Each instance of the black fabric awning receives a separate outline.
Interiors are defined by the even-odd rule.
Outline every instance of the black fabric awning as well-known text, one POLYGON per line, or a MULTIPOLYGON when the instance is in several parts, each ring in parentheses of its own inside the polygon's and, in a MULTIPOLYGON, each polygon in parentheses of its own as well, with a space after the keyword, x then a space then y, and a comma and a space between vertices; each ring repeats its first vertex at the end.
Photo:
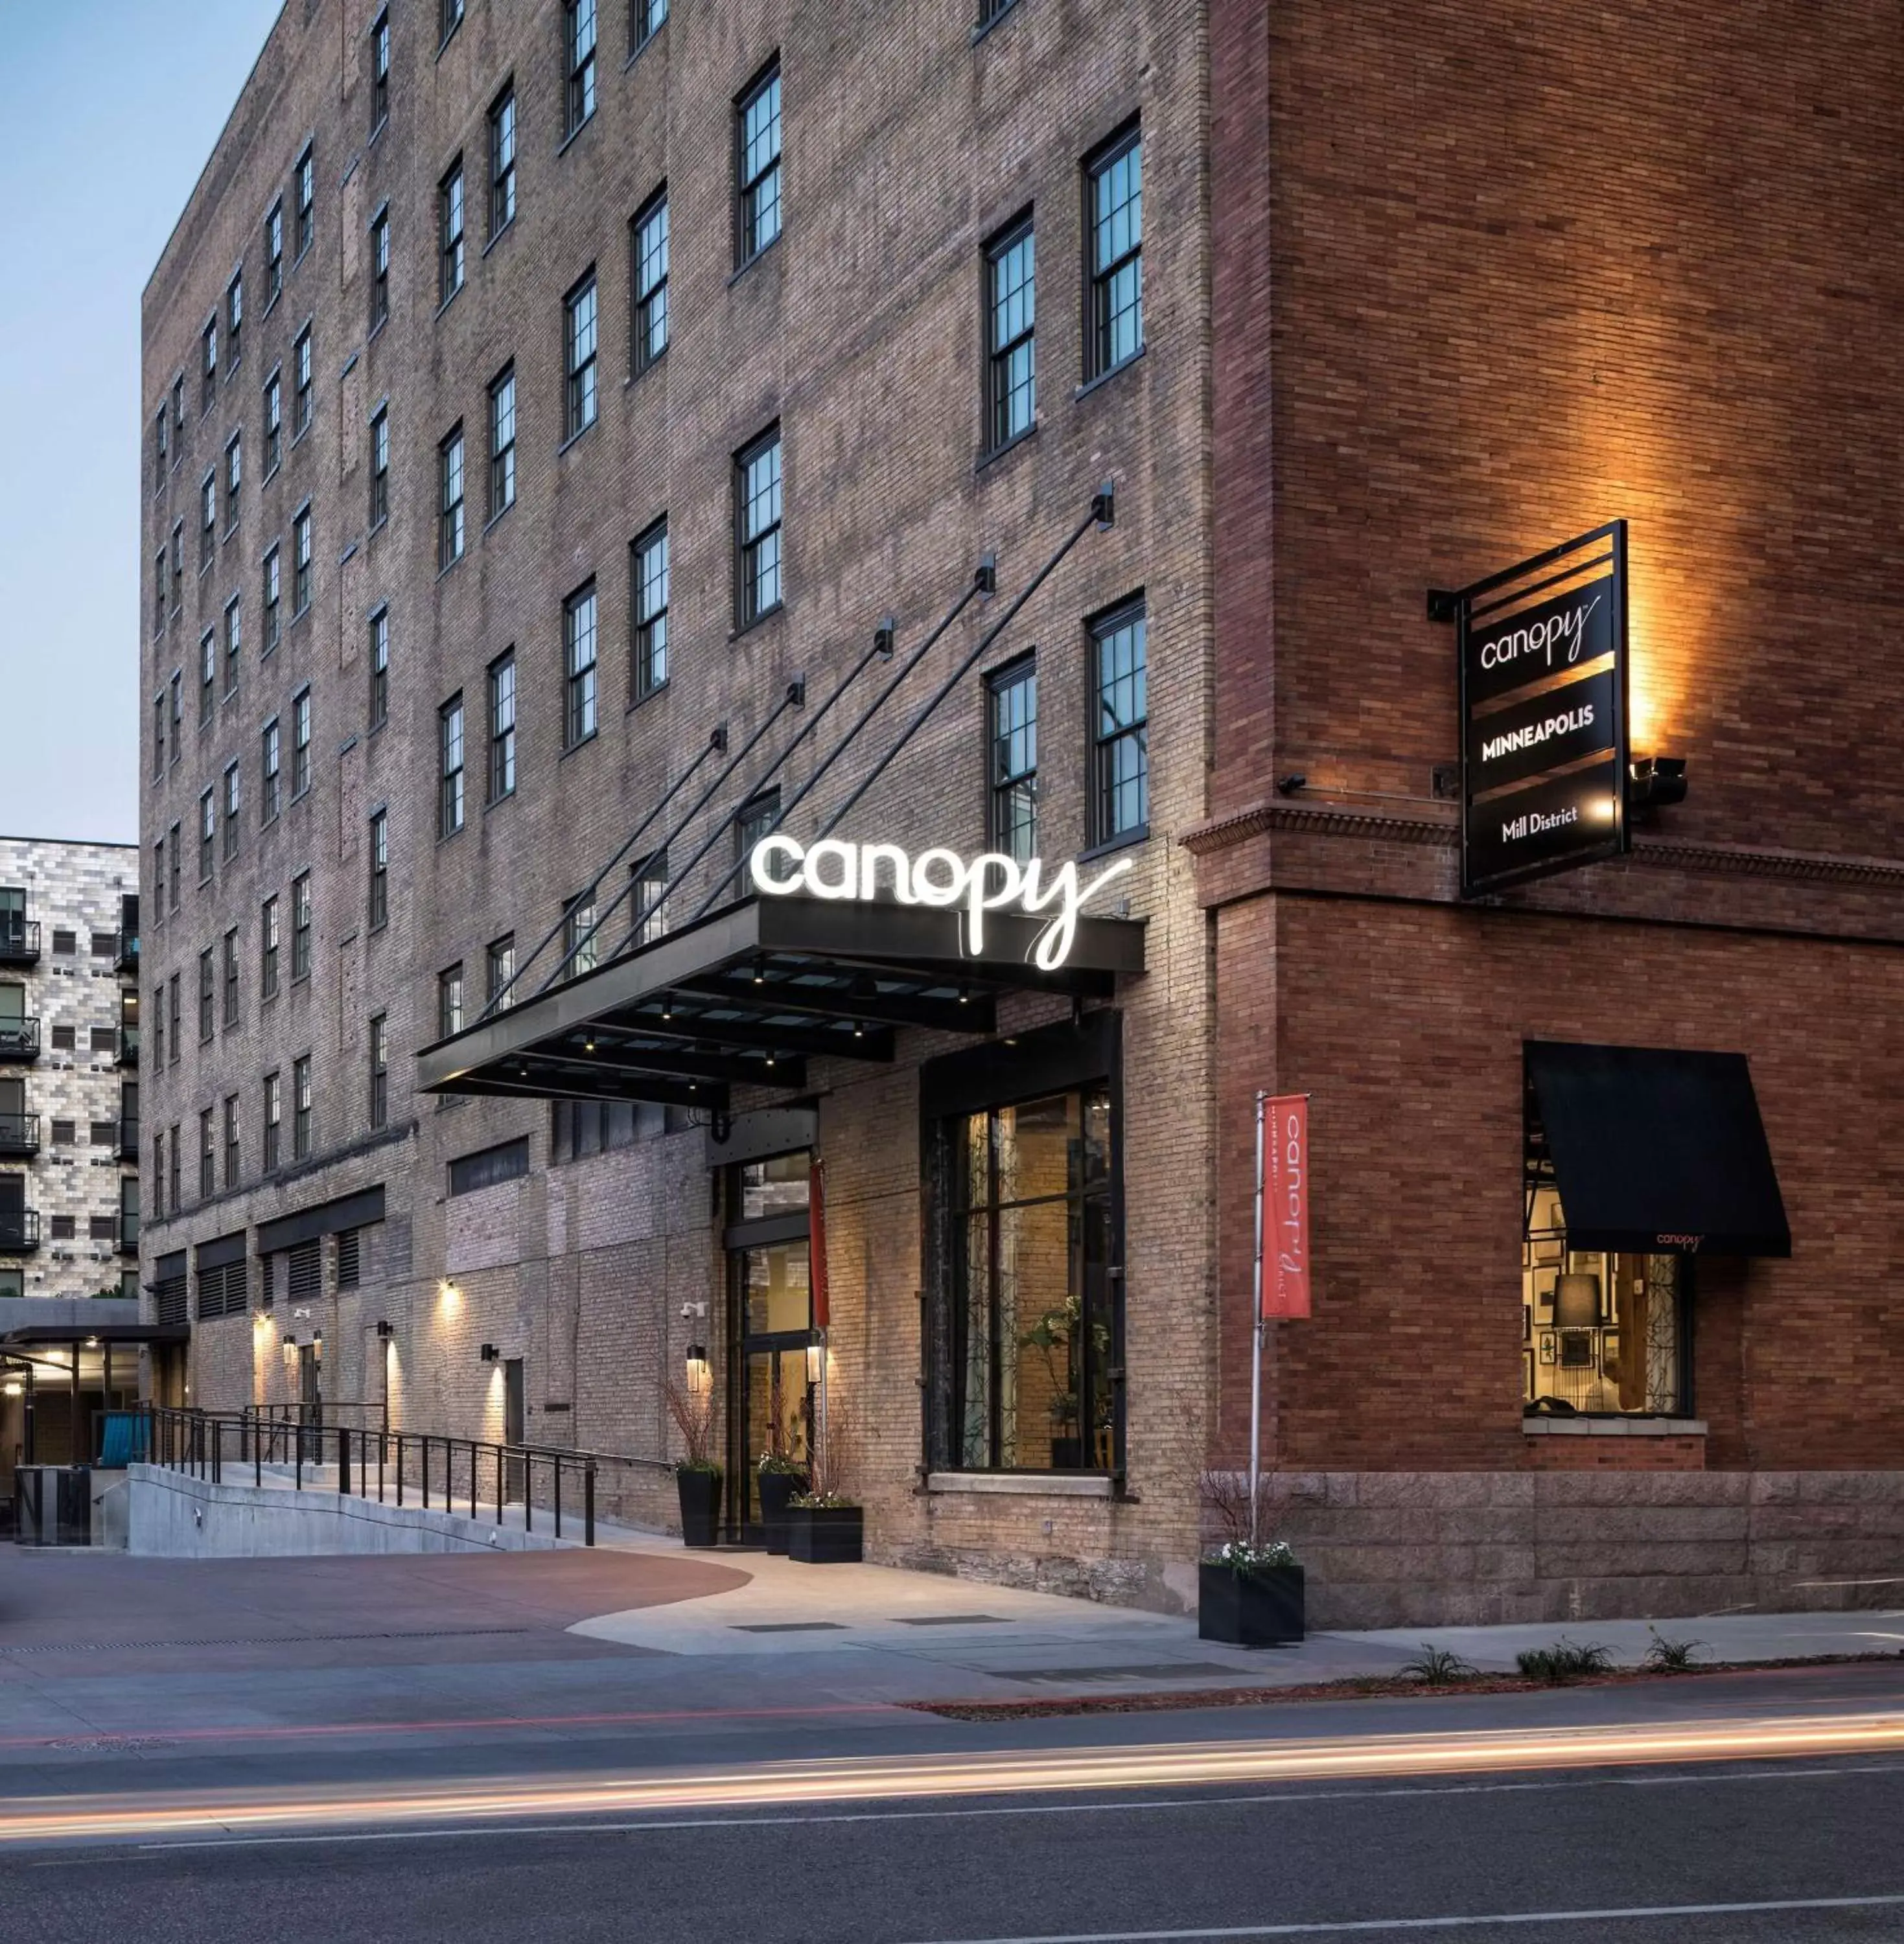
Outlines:
POLYGON ((1791 1254, 1790 1230, 1746 1057, 1743 1054, 1531 1041, 1524 1047, 1527 1085, 1563 1211, 1569 1246, 1575 1249, 1783 1257, 1791 1254))
MULTIPOLYGON (((380 1184, 258 1224, 255 1250, 260 1257, 279 1252, 324 1235, 380 1223, 385 1219, 385 1188, 380 1184)), ((200 1252, 200 1267, 208 1266, 202 1247, 200 1252)), ((242 1260, 242 1249, 226 1260, 242 1260)))
POLYGON ((967 952, 958 910, 780 897, 739 903, 425 1048, 418 1054, 417 1090, 424 1093, 643 1100, 721 1111, 737 1086, 801 1090, 809 1059, 825 1056, 878 1064, 894 1060, 897 1031, 910 1026, 977 1036, 995 1031, 995 997, 1011 989, 1041 991, 1083 998, 1111 997, 1118 978, 1144 970, 1144 929, 1141 921, 1081 916, 1073 948, 1061 968, 1044 972, 1032 961, 1041 921, 1002 910, 988 914, 983 955, 967 952))

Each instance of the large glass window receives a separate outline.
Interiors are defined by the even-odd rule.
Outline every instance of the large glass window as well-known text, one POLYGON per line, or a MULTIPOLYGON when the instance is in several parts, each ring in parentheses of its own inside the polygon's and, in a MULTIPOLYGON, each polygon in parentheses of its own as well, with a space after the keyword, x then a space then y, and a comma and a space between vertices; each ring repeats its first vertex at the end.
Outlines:
POLYGON ((664 685, 668 678, 667 630, 669 599, 669 537, 665 517, 632 543, 631 577, 634 626, 634 694, 638 700, 664 685))
POLYGON ((988 441, 995 449, 1032 428, 1035 408, 1035 235, 1029 215, 995 240, 986 251, 988 323, 988 441))
POLYGON ((515 786, 515 671, 512 650, 492 663, 488 672, 488 801, 494 803, 512 793, 515 786))
POLYGON ((781 89, 777 60, 737 102, 737 265, 744 265, 774 241, 780 232, 781 89))
POLYGON ((736 455, 735 496, 737 552, 737 626, 745 628, 779 604, 782 599, 782 475, 780 429, 777 426, 736 455))
POLYGON ((514 503, 516 487, 515 445, 515 380, 512 363, 492 382, 489 392, 489 477, 488 517, 492 521, 514 503))
POLYGON ((595 735, 597 727, 597 604, 595 585, 592 582, 568 598, 564 604, 564 625, 565 678, 564 746, 571 749, 595 735))
POLYGON ((571 134, 594 114, 596 99, 596 0, 565 0, 564 25, 565 128, 571 134))
POLYGON ((1035 657, 1028 656, 989 678, 988 686, 989 724, 989 835, 992 847, 1023 863, 1036 852, 1037 737, 1037 673, 1035 657))
POLYGON ((961 1469, 1108 1470, 1115 1463, 1112 1367, 1117 1336, 1111 1268, 1113 1163, 1109 1090, 1097 1086, 962 1116, 950 1127, 950 1462, 961 1469))
POLYGON ((1146 617, 1140 600, 1093 623, 1091 628, 1096 701, 1093 749, 1094 839, 1100 843, 1140 832, 1148 825, 1147 676, 1146 617))
POLYGON ((1115 140, 1087 167, 1090 330, 1087 347, 1087 378, 1099 377, 1137 354, 1143 347, 1141 143, 1134 128, 1115 140))
POLYGON ((389 638, 388 608, 380 608, 371 615, 369 623, 369 726, 374 730, 387 721, 389 700, 389 638))
POLYGON ((669 242, 669 208, 665 185, 633 220, 632 241, 633 314, 632 368, 638 374, 657 358, 667 346, 669 242))
POLYGON ((464 182, 462 159, 459 156, 439 183, 439 304, 447 303, 462 287, 465 272, 464 182))
POLYGON ((513 220, 515 212, 516 170, 516 104, 512 85, 506 88, 491 106, 489 115, 490 208, 490 234, 493 239, 513 220))
POLYGON ((564 345, 565 371, 564 422, 566 438, 574 438, 595 423, 598 408, 597 367, 597 288, 592 269, 564 299, 564 345))

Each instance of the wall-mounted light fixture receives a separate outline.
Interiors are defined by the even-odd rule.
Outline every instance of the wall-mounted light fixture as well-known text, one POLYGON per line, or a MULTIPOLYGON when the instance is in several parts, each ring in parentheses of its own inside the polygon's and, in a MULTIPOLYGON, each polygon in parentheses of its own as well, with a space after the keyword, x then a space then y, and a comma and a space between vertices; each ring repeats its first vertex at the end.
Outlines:
POLYGON ((394 1336, 393 1326, 386 1320, 379 1320, 375 1325, 375 1334, 379 1339, 387 1340, 394 1336))
POLYGON ((0 1394, 9 1398, 18 1398, 23 1394, 23 1384, 19 1379, 8 1380, 3 1386, 0 1386, 0 1394))
POLYGON ((685 1361, 686 1382, 691 1395, 704 1395, 711 1387, 711 1374, 706 1346, 699 1342, 687 1346, 685 1361))
POLYGON ((1629 807, 1653 807, 1680 804, 1686 799, 1687 787, 1687 759, 1663 756, 1636 758, 1629 764, 1627 799, 1629 807))
POLYGON ((811 1384, 817 1384, 821 1381, 824 1368, 825 1349, 823 1343, 815 1340, 807 1345, 805 1352, 807 1381, 811 1384))
POLYGON ((460 1301, 461 1292, 459 1287, 451 1279, 445 1278, 440 1281, 438 1287, 439 1300, 447 1305, 453 1305, 460 1301))
POLYGON ((479 1348, 479 1360, 486 1364, 499 1361, 500 1353, 497 1346, 490 1343, 484 1343, 479 1348))

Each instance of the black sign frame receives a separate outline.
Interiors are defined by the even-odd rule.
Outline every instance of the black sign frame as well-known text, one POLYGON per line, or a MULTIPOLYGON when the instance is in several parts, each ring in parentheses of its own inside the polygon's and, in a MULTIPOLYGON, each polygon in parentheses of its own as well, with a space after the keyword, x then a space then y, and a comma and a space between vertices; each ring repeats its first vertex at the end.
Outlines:
MULTIPOLYGON (((1627 522, 1617 518, 1446 596, 1431 596, 1431 614, 1453 620, 1456 630, 1460 737, 1460 895, 1471 899, 1626 853, 1630 848, 1627 798, 1631 758, 1629 714, 1627 522), (1496 786, 1503 796, 1521 795, 1532 801, 1524 814, 1554 819, 1536 834, 1579 829, 1579 841, 1560 838, 1524 861, 1500 862, 1505 837, 1488 843, 1481 833, 1500 813, 1484 807, 1494 797, 1481 777, 1475 752, 1475 690, 1487 686, 1478 660, 1484 651, 1500 643, 1500 623, 1558 611, 1573 595, 1596 592, 1607 602, 1604 650, 1580 665, 1579 675, 1537 678, 1479 705, 1549 706, 1545 695, 1590 683, 1608 710, 1611 741, 1549 771, 1535 770, 1496 786)), ((1565 734, 1570 721, 1551 715, 1529 733, 1565 734)), ((1583 639, 1587 624, 1583 617, 1574 624, 1583 639)))

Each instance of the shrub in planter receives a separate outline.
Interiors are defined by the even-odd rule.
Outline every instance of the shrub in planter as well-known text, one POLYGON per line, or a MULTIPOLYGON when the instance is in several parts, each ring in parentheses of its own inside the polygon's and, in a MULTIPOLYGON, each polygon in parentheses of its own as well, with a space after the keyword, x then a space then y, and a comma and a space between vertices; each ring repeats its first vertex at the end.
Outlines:
POLYGON ((786 1511, 787 1551, 792 1559, 804 1563, 859 1563, 863 1558, 863 1507, 831 1496, 801 1492, 792 1498, 786 1511))
POLYGON ((1198 1632, 1202 1638, 1251 1647, 1295 1644, 1305 1638, 1304 1575, 1290 1547, 1281 1540, 1253 1545, 1245 1540, 1231 1541, 1199 1563, 1198 1632))
POLYGON ((683 1543, 687 1547, 712 1548, 718 1543, 723 1475, 718 1468, 710 1464, 683 1463, 677 1466, 676 1475, 682 1524, 683 1543))
POLYGON ((807 1490, 808 1482, 804 1472, 792 1461, 770 1453, 761 1459, 758 1469, 758 1485, 765 1549, 771 1554, 786 1554, 789 1552, 788 1509, 792 1496, 807 1490))

